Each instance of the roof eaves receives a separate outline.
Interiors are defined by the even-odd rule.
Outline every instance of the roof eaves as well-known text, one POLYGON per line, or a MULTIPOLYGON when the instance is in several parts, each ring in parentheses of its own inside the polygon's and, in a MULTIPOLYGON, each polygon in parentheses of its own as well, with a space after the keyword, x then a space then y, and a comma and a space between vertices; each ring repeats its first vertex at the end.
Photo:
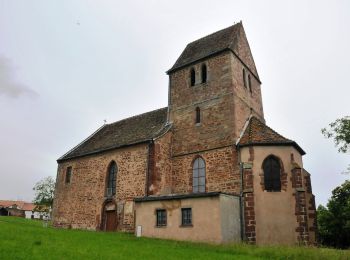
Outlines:
POLYGON ((140 202, 159 201, 169 200, 188 199, 194 198, 213 197, 218 196, 222 194, 227 195, 234 196, 238 197, 239 195, 238 194, 234 194, 219 192, 208 192, 206 193, 199 193, 179 194, 172 194, 160 196, 152 196, 140 197, 134 198, 135 203, 136 202, 140 202))
POLYGON ((62 157, 57 160, 57 163, 62 163, 60 162, 67 161, 73 159, 85 157, 91 155, 99 154, 105 152, 113 150, 127 147, 140 144, 147 143, 153 140, 151 139, 144 139, 132 143, 120 145, 110 147, 96 150, 94 151, 81 154, 77 155, 74 155, 70 157, 62 158, 62 157))
POLYGON ((241 147, 258 146, 293 146, 295 149, 299 151, 301 155, 305 155, 307 153, 294 141, 287 141, 285 142, 274 141, 270 142, 252 142, 244 144, 239 144, 236 146, 241 147))

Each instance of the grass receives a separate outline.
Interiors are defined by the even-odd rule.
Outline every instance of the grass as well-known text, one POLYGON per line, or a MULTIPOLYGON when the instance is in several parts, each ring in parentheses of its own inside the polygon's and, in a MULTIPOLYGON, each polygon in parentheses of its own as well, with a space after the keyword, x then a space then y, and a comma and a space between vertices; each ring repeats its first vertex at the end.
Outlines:
POLYGON ((9 217, 0 217, 0 259, 350 259, 350 250, 344 251, 332 249, 319 248, 268 246, 260 247, 243 244, 217 245, 145 238, 137 238, 131 234, 95 232, 79 230, 71 230, 57 229, 50 227, 45 228, 40 221, 29 220, 21 218, 9 217))

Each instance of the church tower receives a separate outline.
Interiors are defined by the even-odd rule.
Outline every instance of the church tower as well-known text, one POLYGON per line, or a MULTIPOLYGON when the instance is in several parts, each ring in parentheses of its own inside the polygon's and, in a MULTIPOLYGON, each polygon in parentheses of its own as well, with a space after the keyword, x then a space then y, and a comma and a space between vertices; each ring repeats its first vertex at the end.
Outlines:
POLYGON ((195 41, 188 44, 169 72, 169 122, 173 124, 173 156, 188 154, 222 147, 234 144, 239 136, 245 123, 251 114, 256 116, 264 121, 261 93, 261 84, 245 33, 241 22, 195 41))

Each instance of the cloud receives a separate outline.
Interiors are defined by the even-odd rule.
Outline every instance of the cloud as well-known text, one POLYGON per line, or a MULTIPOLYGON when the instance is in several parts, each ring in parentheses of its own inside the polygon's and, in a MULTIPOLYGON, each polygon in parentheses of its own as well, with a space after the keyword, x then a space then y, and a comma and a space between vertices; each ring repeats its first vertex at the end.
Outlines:
POLYGON ((13 72, 14 70, 10 60, 4 57, 0 56, 0 96, 2 95, 7 96, 13 98, 17 98, 23 95, 28 95, 26 96, 34 97, 38 95, 38 93, 23 84, 16 81, 13 76, 13 72))

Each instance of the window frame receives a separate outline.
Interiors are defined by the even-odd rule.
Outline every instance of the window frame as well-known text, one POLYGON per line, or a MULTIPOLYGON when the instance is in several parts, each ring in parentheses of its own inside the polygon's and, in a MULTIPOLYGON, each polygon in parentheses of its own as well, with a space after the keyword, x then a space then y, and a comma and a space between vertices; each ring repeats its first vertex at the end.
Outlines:
POLYGON ((201 69, 201 83, 206 83, 208 79, 208 72, 206 64, 202 64, 201 69))
POLYGON ((205 193, 206 191, 206 165, 205 161, 202 157, 198 156, 199 157, 196 157, 192 164, 192 192, 195 193, 205 193), (201 161, 203 165, 201 167, 200 163, 201 161))
POLYGON ((190 84, 191 88, 193 86, 195 86, 196 82, 196 75, 195 70, 196 69, 192 68, 190 70, 190 84))
POLYGON ((72 175, 72 166, 68 166, 66 169, 65 178, 65 184, 69 184, 71 183, 72 175))
POLYGON ((162 208, 158 209, 157 208, 155 214, 156 216, 156 227, 166 227, 167 225, 167 210, 162 208))
POLYGON ((106 194, 107 196, 114 196, 116 193, 117 179, 118 167, 116 162, 114 161, 112 161, 109 165, 107 173, 106 188, 106 194), (111 195, 110 195, 109 190, 110 188, 111 190, 111 195))
POLYGON ((201 122, 201 112, 199 107, 196 107, 195 112, 195 124, 200 124, 201 122))
POLYGON ((281 174, 282 166, 280 160, 276 156, 270 155, 264 159, 262 166, 263 171, 264 175, 264 190, 268 192, 281 192, 282 187, 281 178, 281 174), (275 165, 272 164, 275 163, 275 165))
POLYGON ((193 217, 192 208, 190 207, 183 207, 185 208, 181 208, 181 227, 192 227, 193 225, 193 217), (188 215, 185 215, 186 214, 188 215))

